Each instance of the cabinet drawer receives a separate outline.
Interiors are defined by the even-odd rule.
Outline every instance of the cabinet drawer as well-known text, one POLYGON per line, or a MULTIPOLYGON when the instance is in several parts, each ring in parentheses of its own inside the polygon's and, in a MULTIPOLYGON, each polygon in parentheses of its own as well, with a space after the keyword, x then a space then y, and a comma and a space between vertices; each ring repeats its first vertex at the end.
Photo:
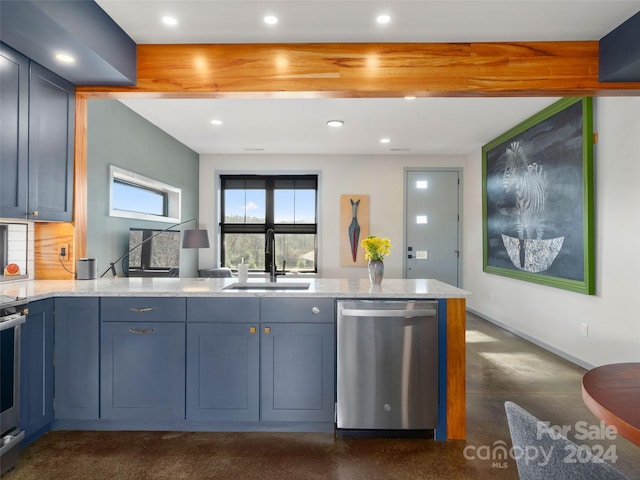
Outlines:
POLYGON ((335 303, 334 299, 320 298, 292 298, 269 297, 261 299, 261 322, 279 323, 288 322, 294 322, 299 323, 303 322, 316 323, 333 323, 335 316, 335 303))
POLYGON ((219 322, 230 323, 243 322, 256 323, 259 321, 260 307, 259 298, 187 298, 187 322, 219 322))
POLYGON ((119 297, 115 298, 107 297, 101 298, 101 322, 161 322, 184 322, 186 315, 186 298, 150 297, 119 297))

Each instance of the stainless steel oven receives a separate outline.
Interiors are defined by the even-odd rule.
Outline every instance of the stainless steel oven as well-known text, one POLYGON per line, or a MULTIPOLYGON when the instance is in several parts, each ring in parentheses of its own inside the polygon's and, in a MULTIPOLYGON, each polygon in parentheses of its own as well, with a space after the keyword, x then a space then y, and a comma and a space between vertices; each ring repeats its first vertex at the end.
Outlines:
POLYGON ((0 476, 14 466, 18 459, 20 443, 24 436, 24 432, 19 429, 20 405, 20 325, 26 321, 26 300, 13 297, 0 296, 0 476))

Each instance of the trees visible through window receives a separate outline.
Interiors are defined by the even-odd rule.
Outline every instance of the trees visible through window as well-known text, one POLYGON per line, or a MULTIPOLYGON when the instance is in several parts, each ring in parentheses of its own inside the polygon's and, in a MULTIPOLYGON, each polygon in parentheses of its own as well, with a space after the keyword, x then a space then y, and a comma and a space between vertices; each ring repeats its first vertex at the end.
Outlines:
POLYGON ((271 253, 265 253, 266 233, 269 229, 274 229, 276 242, 276 264, 279 270, 306 272, 317 272, 317 175, 221 175, 221 255, 222 265, 234 269, 243 262, 252 270, 267 271, 271 262, 271 253))

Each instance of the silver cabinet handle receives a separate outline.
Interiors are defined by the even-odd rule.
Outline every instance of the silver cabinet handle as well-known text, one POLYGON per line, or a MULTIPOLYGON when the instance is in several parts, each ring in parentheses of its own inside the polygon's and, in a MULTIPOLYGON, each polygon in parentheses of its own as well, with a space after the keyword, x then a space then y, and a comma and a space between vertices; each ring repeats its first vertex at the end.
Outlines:
POLYGON ((311 310, 312 314, 317 315, 320 313, 320 309, 316 306, 313 306, 311 310))
POLYGON ((129 332, 134 334, 143 335, 144 335, 155 332, 153 328, 149 329, 140 330, 140 329, 133 328, 129 328, 129 332))
POLYGON ((130 307, 130 310, 137 313, 144 313, 149 312, 155 310, 155 307, 147 307, 143 308, 135 307, 130 307))

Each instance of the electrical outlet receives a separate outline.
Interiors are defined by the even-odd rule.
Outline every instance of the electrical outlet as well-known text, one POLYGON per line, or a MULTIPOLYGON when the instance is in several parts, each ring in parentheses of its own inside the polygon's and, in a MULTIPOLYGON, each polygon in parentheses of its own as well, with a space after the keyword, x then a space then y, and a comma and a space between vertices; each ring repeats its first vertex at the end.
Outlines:
POLYGON ((581 335, 585 337, 588 337, 588 324, 584 323, 582 323, 581 326, 581 335))

